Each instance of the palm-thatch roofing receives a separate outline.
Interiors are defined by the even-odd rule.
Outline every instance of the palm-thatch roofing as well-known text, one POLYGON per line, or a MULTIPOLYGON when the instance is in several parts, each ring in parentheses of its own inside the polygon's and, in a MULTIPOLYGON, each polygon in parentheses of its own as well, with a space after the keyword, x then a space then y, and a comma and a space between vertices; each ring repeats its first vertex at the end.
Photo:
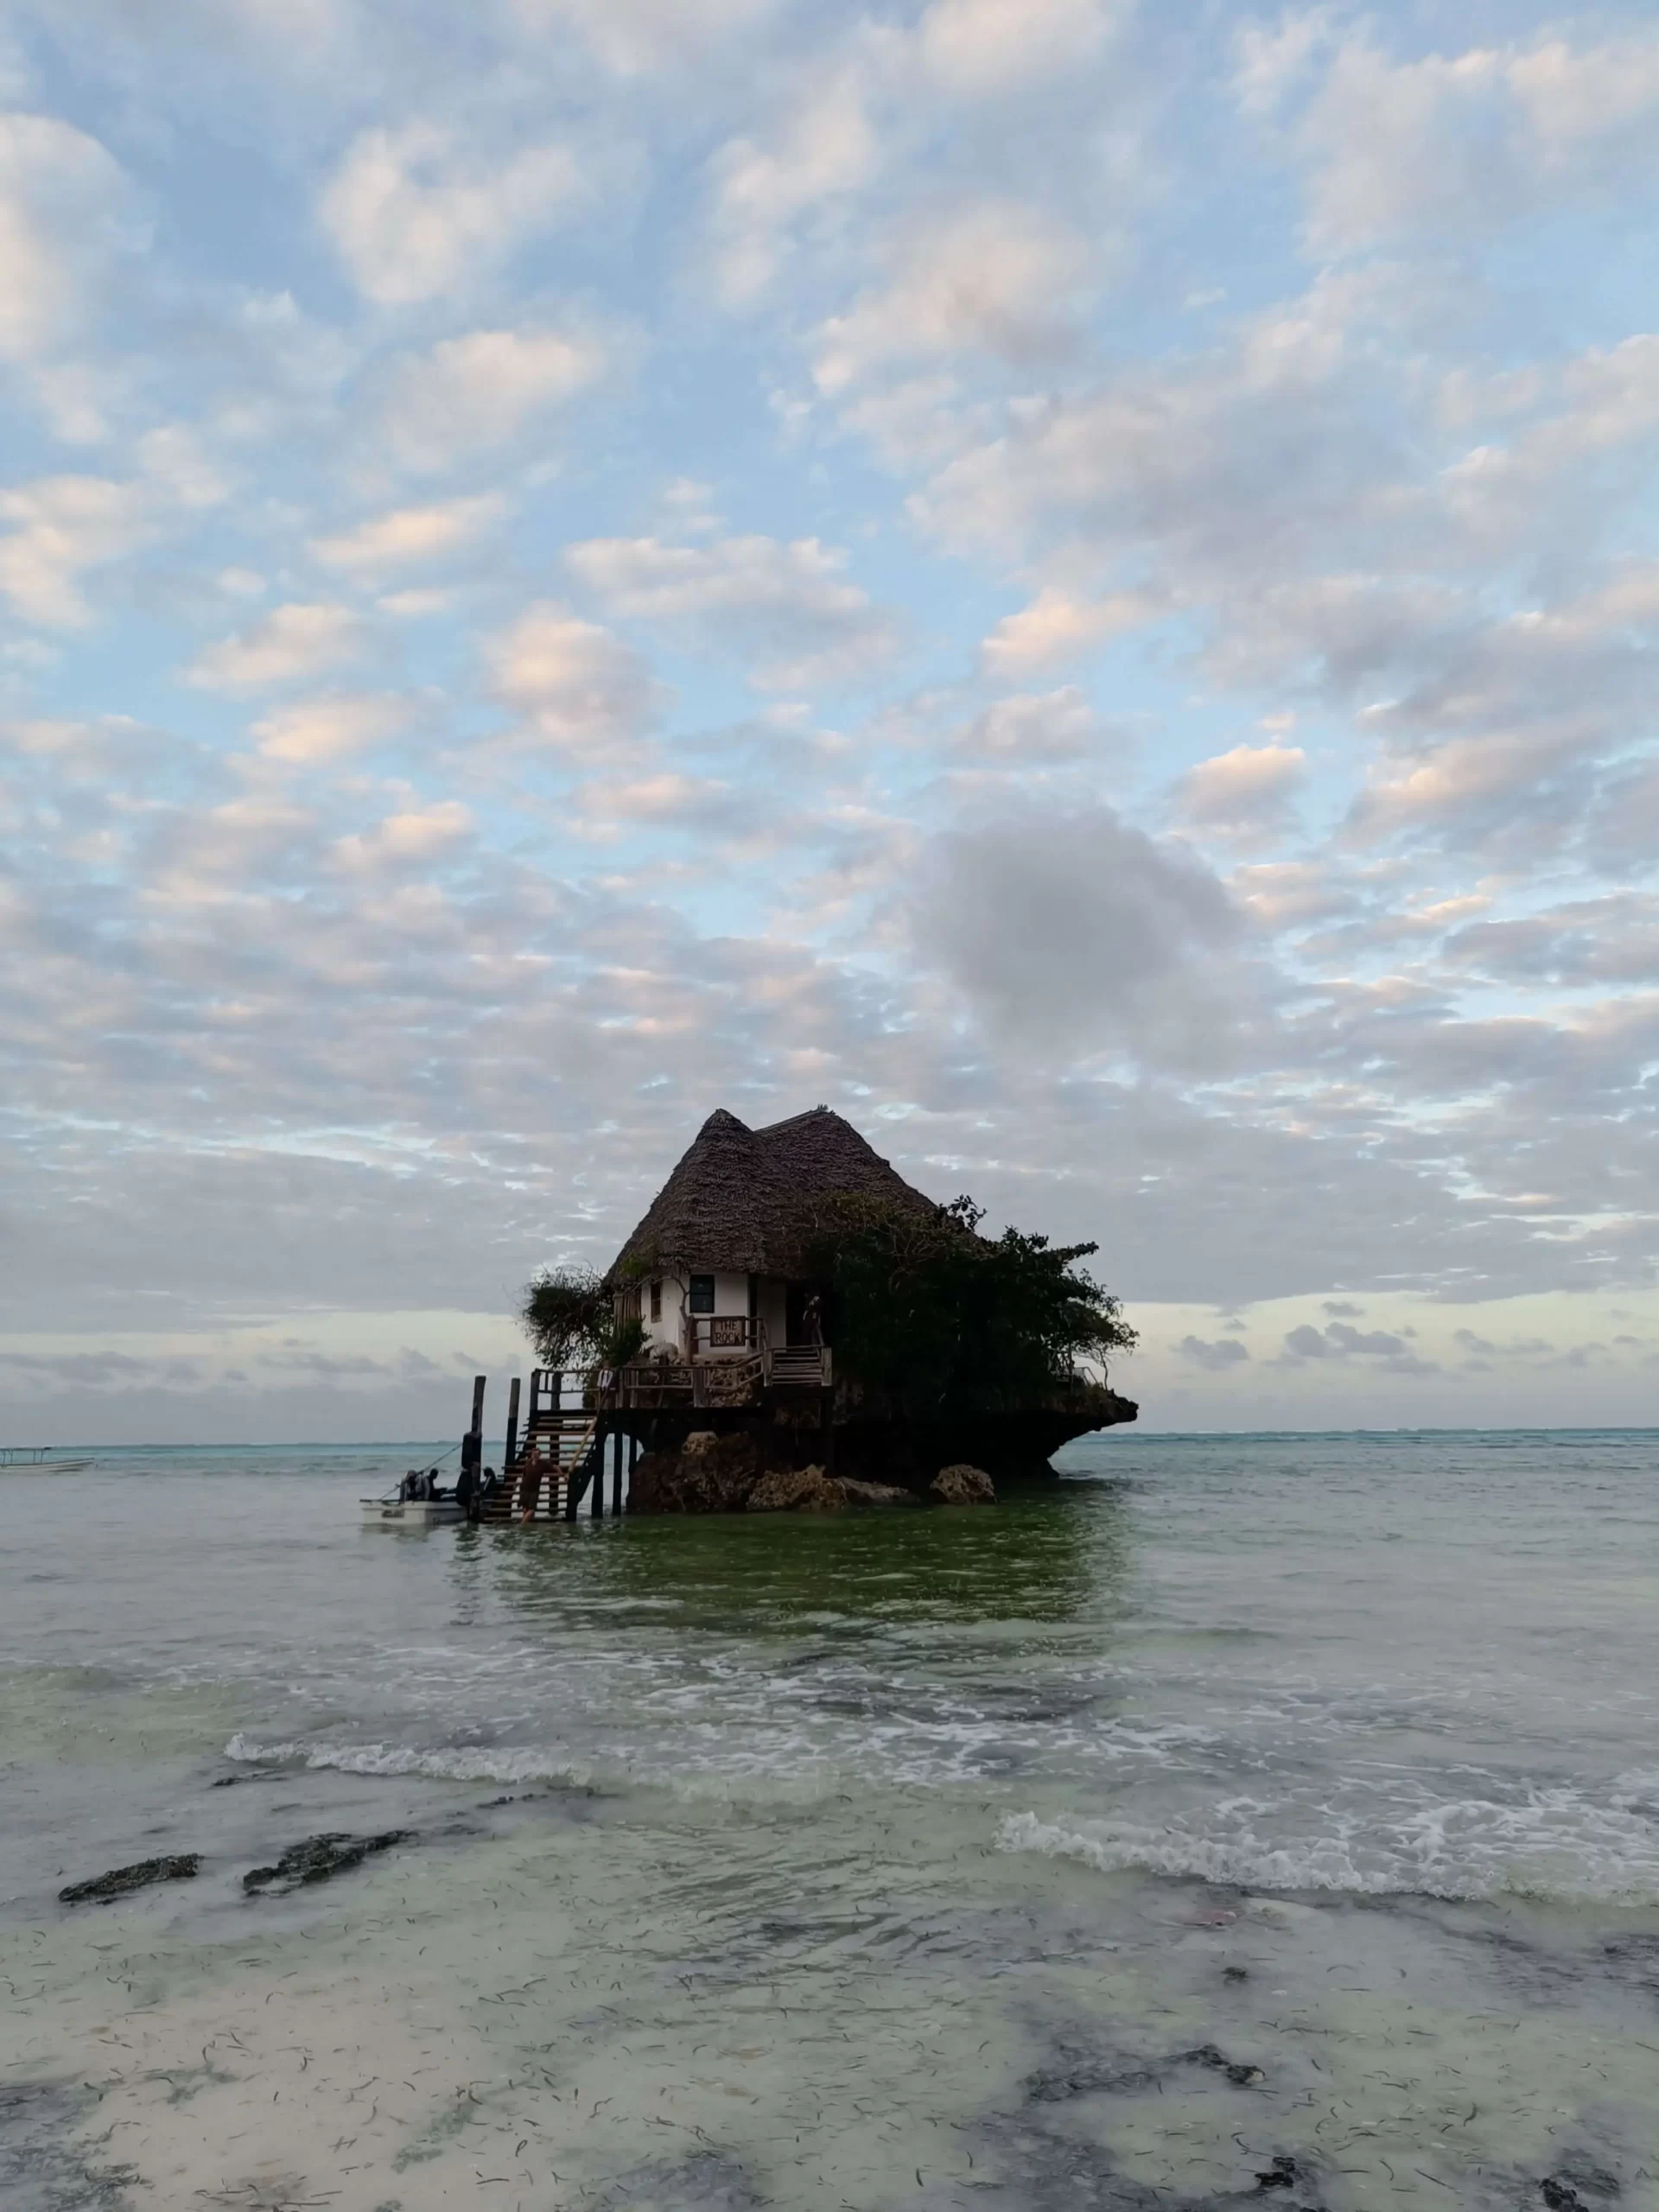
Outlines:
POLYGON ((607 1281, 657 1269, 694 1268, 786 1276, 800 1272, 803 1221, 814 1202, 843 1195, 865 1196, 933 1213, 938 1206, 899 1176, 849 1122, 827 1107, 823 1106, 754 1130, 722 1108, 711 1114, 613 1263, 607 1281))

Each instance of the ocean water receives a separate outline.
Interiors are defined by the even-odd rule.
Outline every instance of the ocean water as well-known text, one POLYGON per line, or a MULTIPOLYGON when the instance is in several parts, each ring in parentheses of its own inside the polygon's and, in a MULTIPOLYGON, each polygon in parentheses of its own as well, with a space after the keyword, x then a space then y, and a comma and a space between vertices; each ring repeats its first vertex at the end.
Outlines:
POLYGON ((1060 1483, 983 1510, 392 1534, 359 1526, 355 1499, 423 1455, 410 1448, 121 1453, 78 1477, 0 1477, 0 2203, 19 2207, 1285 2207, 1659 2205, 1659 1432, 1169 1438, 1116 1432, 1070 1447, 1060 1483), (241 1876, 310 1834, 396 1831, 405 1840, 324 1887, 251 1897, 241 1876), (162 1852, 201 1852, 201 1876, 108 1906, 60 1906, 61 1884, 162 1852))

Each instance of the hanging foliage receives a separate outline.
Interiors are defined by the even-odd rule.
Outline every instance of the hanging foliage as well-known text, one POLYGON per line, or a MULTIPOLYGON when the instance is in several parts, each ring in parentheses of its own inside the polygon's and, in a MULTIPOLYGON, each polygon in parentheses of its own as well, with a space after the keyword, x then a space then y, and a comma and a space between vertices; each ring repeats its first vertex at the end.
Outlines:
POLYGON ((930 1214, 866 1196, 830 1198, 815 1207, 803 1230, 810 1270, 827 1292, 828 1320, 838 1363, 912 1413, 1029 1406, 1085 1380, 1137 1340, 1116 1300, 1077 1264, 1096 1251, 1093 1243, 1054 1247, 1046 1237, 1008 1229, 995 1239, 977 1233, 983 1210, 965 1196, 930 1214))

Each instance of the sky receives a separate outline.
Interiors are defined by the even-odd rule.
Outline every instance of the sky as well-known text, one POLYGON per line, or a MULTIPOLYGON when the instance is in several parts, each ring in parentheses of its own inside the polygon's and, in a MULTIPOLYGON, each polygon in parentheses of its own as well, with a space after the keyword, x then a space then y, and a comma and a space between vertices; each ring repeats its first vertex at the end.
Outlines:
POLYGON ((1659 520, 1659 22, 1649 8, 1452 0, 1375 10, 1085 0, 8 0, 0 11, 0 1441, 415 1437, 460 1433, 473 1375, 527 1366, 513 1303, 542 1263, 606 1264, 710 1109, 759 1122, 828 1103, 922 1189, 1097 1252, 1143 1341, 1113 1377, 1160 1429, 1645 1423, 1659 1404, 1654 1117, 1659 1092, 1659 766, 1653 754, 1659 520))

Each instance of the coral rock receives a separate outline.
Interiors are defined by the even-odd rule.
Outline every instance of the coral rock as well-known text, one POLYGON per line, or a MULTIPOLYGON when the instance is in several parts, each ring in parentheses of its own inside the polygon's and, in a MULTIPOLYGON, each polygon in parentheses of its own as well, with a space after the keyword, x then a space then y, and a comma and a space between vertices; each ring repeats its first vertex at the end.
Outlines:
POLYGON ((829 1478, 821 1465, 791 1471, 773 1472, 760 1478, 747 1500, 748 1511, 788 1511, 837 1512, 846 1510, 848 1499, 842 1484, 829 1478))
POLYGON ((984 1471, 966 1463, 959 1463, 942 1469, 931 1484, 929 1494, 935 1501, 949 1505, 995 1504, 995 1490, 990 1478, 984 1471))

